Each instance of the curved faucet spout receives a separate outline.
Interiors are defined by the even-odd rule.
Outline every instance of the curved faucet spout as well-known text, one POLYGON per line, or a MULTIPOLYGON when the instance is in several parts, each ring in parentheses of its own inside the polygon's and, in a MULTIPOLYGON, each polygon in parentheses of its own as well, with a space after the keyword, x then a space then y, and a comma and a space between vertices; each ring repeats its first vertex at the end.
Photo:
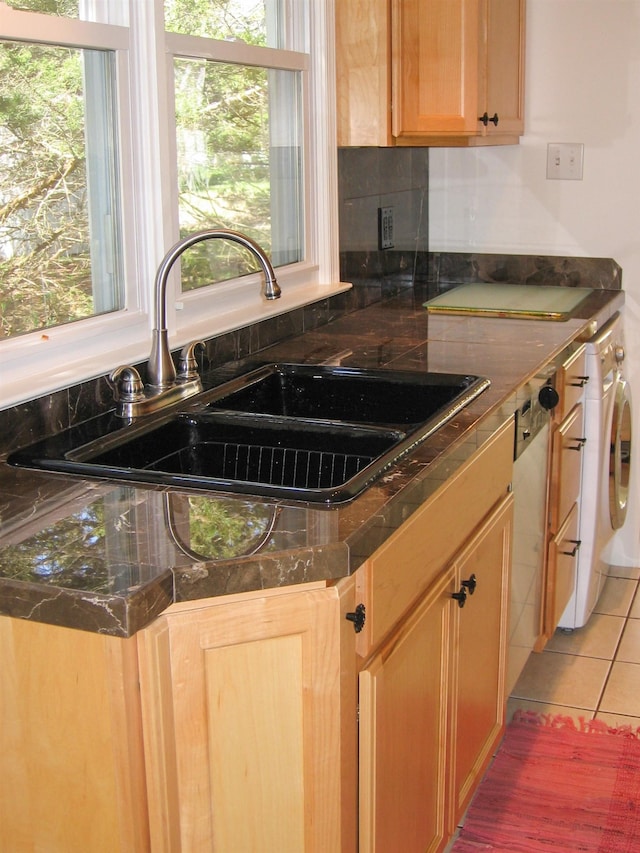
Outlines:
POLYGON ((265 253, 257 243, 242 233, 226 229, 208 229, 191 234, 178 242, 167 252, 158 269, 155 281, 155 324, 152 334, 152 346, 148 367, 148 381, 151 386, 158 388, 167 388, 175 382, 176 373, 169 347, 166 319, 166 290, 168 278, 173 265, 186 250, 197 243, 210 239, 225 239, 239 244, 251 252, 259 263, 265 276, 265 298, 271 300, 279 298, 281 293, 272 265, 265 253))

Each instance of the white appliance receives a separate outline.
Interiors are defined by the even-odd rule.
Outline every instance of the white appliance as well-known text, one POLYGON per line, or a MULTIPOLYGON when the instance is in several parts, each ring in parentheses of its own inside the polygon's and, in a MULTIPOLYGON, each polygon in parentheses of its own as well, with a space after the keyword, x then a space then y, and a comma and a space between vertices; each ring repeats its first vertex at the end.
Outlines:
POLYGON ((509 634, 506 679, 506 696, 510 695, 534 647, 540 632, 540 611, 542 606, 546 519, 547 465, 550 431, 550 410, 557 401, 557 395, 549 401, 544 392, 553 392, 553 376, 541 375, 533 378, 519 393, 518 406, 516 411, 514 459, 512 486, 514 498, 514 510, 512 562, 509 617, 509 634))
POLYGON ((623 375, 624 347, 622 318, 616 313, 586 345, 586 372, 589 378, 585 390, 585 443, 584 447, 578 553, 575 590, 559 622, 561 628, 572 629, 584 626, 593 611, 608 575, 607 548, 616 529, 622 526, 626 516, 631 454, 631 411, 629 386, 623 375))

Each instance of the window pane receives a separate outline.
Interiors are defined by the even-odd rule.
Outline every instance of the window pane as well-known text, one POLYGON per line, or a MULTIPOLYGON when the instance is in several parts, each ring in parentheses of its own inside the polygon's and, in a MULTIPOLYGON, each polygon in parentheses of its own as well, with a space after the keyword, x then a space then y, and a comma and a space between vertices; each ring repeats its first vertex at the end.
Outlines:
POLYGON ((165 0, 165 27, 167 31, 188 35, 219 39, 238 39, 250 44, 283 47, 281 32, 280 0, 165 0))
MULTIPOLYGON (((176 124, 178 156, 179 216, 181 236, 203 228, 226 227, 241 231, 254 238, 270 255, 275 266, 298 262, 304 257, 300 78, 298 73, 198 60, 176 59, 175 64, 176 124)), ((182 288, 188 290, 256 269, 254 258, 228 241, 207 241, 186 254, 182 266, 182 288)))
POLYGON ((119 214, 114 121, 113 55, 107 51, 72 49, 20 43, 0 42, 0 306, 0 338, 47 328, 123 307, 118 230, 119 214))

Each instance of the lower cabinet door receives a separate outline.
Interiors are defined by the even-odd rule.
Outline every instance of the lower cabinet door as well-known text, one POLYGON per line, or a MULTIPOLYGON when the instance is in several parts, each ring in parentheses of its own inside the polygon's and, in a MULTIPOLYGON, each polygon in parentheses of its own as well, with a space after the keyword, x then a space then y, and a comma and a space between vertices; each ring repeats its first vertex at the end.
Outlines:
POLYGON ((440 850, 445 840, 448 675, 450 667, 451 603, 454 575, 452 569, 443 572, 406 621, 390 638, 359 675, 359 730, 360 792, 359 853, 387 853, 398 850, 408 853, 423 853, 440 850))
POLYGON ((467 593, 463 607, 456 607, 454 656, 452 725, 453 809, 449 827, 451 832, 466 808, 504 730, 506 652, 508 624, 509 579, 513 506, 513 496, 509 495, 476 533, 456 562, 458 586, 467 593))
POLYGON ((577 574, 577 567, 578 551, 580 543, 578 539, 578 506, 576 502, 549 545, 547 588, 547 618, 546 631, 549 637, 553 634, 575 589, 577 574))
POLYGON ((152 851, 189 853, 259 851, 324 853, 340 850, 340 601, 334 588, 224 602, 213 598, 207 607, 175 606, 138 635, 152 851))

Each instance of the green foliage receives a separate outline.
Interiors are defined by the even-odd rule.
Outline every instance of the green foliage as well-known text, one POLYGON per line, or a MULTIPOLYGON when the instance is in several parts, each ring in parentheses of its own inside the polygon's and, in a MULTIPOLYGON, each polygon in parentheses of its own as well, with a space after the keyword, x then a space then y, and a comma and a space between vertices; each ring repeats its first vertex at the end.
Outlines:
MULTIPOLYGON (((270 214, 268 76, 264 69, 198 60, 179 60, 175 62, 176 117, 179 147, 180 224, 182 234, 208 227, 230 227, 244 232, 255 239, 268 251, 270 247, 270 214)), ((182 264, 182 290, 186 291, 211 283, 255 270, 255 260, 229 243, 217 243, 212 246, 198 247, 184 256, 182 264)))
POLYGON ((190 496, 189 503, 190 548, 208 559, 228 559, 239 556, 247 552, 261 540, 272 522, 274 508, 258 503, 190 496))
POLYGON ((3 551, 5 574, 13 579, 25 582, 50 583, 70 589, 85 589, 89 577, 92 591, 105 593, 113 591, 113 581, 110 577, 105 549, 105 530, 104 509, 102 501, 96 501, 93 505, 60 521, 18 544, 6 547, 3 551))
POLYGON ((248 44, 262 45, 266 44, 264 14, 264 0, 256 0, 252 3, 240 3, 236 0, 165 0, 165 23, 166 29, 173 32, 218 39, 234 38, 244 41, 248 44))
POLYGON ((66 17, 78 18, 78 0, 5 0, 11 7, 22 10, 38 12, 66 17))
MULTIPOLYGON (((95 314, 90 247, 104 237, 98 232, 89 234, 83 54, 81 50, 0 41, 0 338, 41 330, 95 314)), ((179 161, 180 229, 182 234, 206 227, 225 226, 244 231, 270 250, 269 87, 271 73, 260 68, 200 60, 175 60, 176 106, 179 161)), ((232 38, 259 45, 266 44, 264 0, 165 0, 166 25, 171 31, 223 39, 232 38)), ((183 265, 183 289, 188 290, 213 281, 236 276, 254 269, 250 255, 218 240, 215 257, 190 252, 183 265)), ((14 0, 10 5, 25 10, 78 18, 78 0, 14 0)))
POLYGON ((5 145, 4 168, 0 174, 0 230, 5 248, 4 257, 0 262, 0 337, 36 329, 43 329, 93 314, 91 287, 84 151, 84 104, 81 57, 78 50, 5 42, 0 45, 0 137, 5 145))
MULTIPOLYGON (((138 528, 139 519, 147 517, 144 511, 139 517, 136 512, 137 501, 130 498, 134 490, 123 487, 35 533, 17 544, 3 547, 3 576, 26 583, 50 584, 68 589, 81 589, 104 594, 120 592, 137 581, 135 566, 139 559, 137 546, 128 547, 133 540, 123 530, 137 531, 141 535, 145 533, 144 526, 138 528)), ((256 548, 267 550, 271 547, 268 541, 278 508, 259 503, 222 497, 189 496, 186 500, 188 531, 188 547, 203 559, 218 560, 230 559, 250 553, 256 548)), ((185 498, 174 495, 176 501, 181 502, 185 498)))

